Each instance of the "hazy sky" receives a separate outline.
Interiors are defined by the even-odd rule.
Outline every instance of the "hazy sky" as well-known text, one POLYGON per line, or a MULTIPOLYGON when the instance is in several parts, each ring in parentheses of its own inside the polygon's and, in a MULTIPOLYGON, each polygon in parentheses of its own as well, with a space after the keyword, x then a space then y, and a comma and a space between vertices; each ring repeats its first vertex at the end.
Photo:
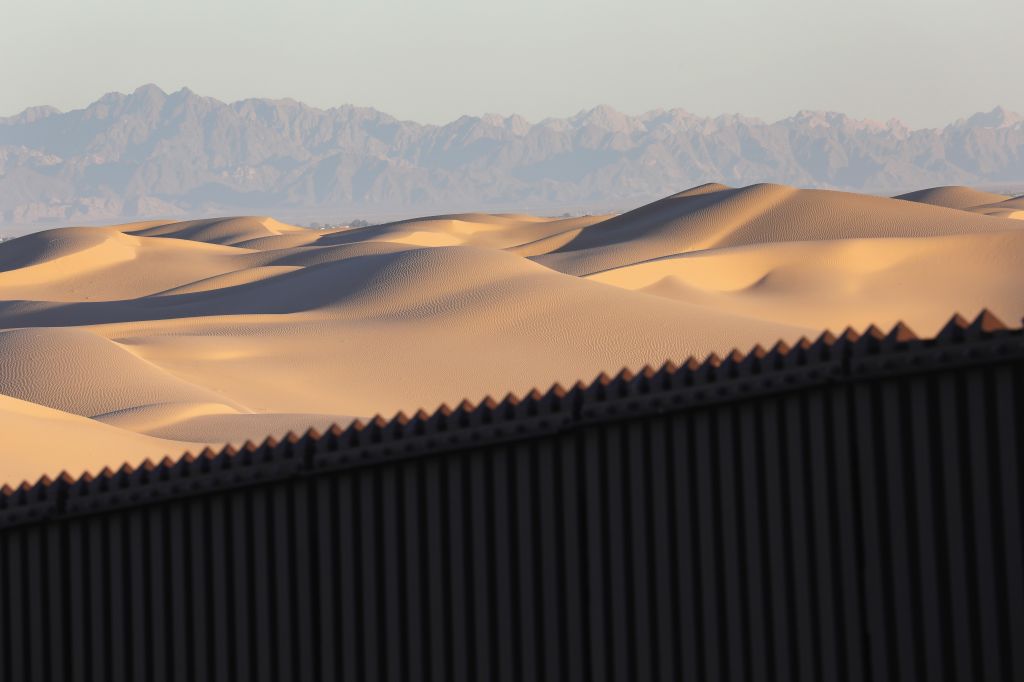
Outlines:
POLYGON ((321 107, 350 103, 375 107, 400 117, 426 122, 444 122, 465 113, 519 113, 531 120, 566 115, 603 103, 632 114, 656 108, 681 107, 703 115, 737 112, 773 120, 803 109, 831 109, 869 118, 899 118, 913 126, 935 126, 999 104, 1024 113, 1024 39, 1024 0, 763 1, 709 0, 544 0, 435 0, 431 2, 284 0, 4 0, 0 34, 0 115, 11 115, 30 105, 49 104, 65 110, 83 106, 109 91, 127 92, 151 81, 170 92, 183 86, 228 101, 249 97, 291 97, 321 107))

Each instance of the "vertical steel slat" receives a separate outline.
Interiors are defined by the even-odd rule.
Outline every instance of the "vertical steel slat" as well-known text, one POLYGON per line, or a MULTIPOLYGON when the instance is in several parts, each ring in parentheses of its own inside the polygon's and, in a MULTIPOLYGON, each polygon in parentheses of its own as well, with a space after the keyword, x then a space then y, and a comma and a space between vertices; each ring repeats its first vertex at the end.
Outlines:
POLYGON ((291 569, 295 556, 295 533, 292 521, 292 482, 281 482, 272 486, 268 493, 273 529, 273 539, 268 548, 272 555, 267 559, 275 564, 271 582, 275 601, 274 610, 275 617, 269 632, 276 651, 278 679, 296 680, 298 673, 295 658, 294 637, 296 633, 295 610, 295 580, 291 569))
POLYGON ((209 497, 209 523, 210 575, 210 598, 208 607, 212 613, 212 628, 209 634, 209 647, 211 652, 212 664, 211 682, 232 679, 231 672, 232 652, 238 651, 232 644, 234 637, 234 630, 229 625, 231 618, 230 609, 231 585, 228 572, 228 554, 235 549, 228 543, 227 528, 230 505, 223 495, 209 497))
POLYGON ((609 615, 612 635, 610 650, 614 680, 629 679, 632 675, 630 637, 633 627, 629 604, 626 568, 626 530, 625 526, 626 510, 624 500, 625 477, 622 427, 613 422, 605 427, 606 441, 606 473, 603 481, 607 496, 604 510, 608 531, 606 563, 608 568, 611 611, 609 615))
POLYGON ((591 640, 588 644, 590 656, 589 666, 593 680, 602 681, 611 679, 608 645, 610 627, 607 602, 610 597, 605 589, 607 568, 604 557, 606 542, 602 510, 606 507, 602 476, 603 461, 605 457, 602 434, 599 426, 589 425, 583 433, 584 445, 581 462, 585 479, 583 485, 584 507, 584 533, 586 552, 582 559, 586 564, 589 579, 584 599, 588 607, 591 640))
POLYGON ((722 615, 725 620, 728 646, 727 664, 728 678, 737 682, 751 678, 747 666, 747 644, 745 634, 747 616, 743 601, 744 584, 741 554, 740 511, 740 501, 737 495, 739 480, 737 463, 739 456, 737 438, 738 424, 731 405, 723 405, 718 410, 717 426, 718 492, 722 553, 721 569, 725 594, 725 609, 722 615))
POLYGON ((254 518, 254 511, 250 504, 250 494, 246 491, 238 491, 230 496, 230 528, 232 544, 232 551, 228 558, 230 568, 228 576, 234 591, 234 613, 228 616, 232 620, 235 645, 234 667, 237 680, 255 680, 260 664, 257 659, 259 655, 256 636, 257 603, 265 597, 257 588, 255 576, 260 569, 255 565, 254 548, 256 534, 266 532, 265 523, 254 518))
POLYGON ((337 493, 338 497, 338 515, 336 520, 340 542, 339 550, 340 570, 336 580, 340 587, 342 596, 340 607, 341 621, 341 658, 343 674, 342 679, 351 680, 360 679, 361 675, 358 666, 358 658, 360 654, 358 646, 358 633, 361 629, 361 625, 358 621, 358 601, 361 597, 362 585, 357 582, 356 566, 359 559, 355 542, 355 535, 353 479, 349 474, 339 477, 337 493))
MULTIPOLYGON (((4 682, 11 682, 11 662, 12 658, 11 629, 8 621, 12 616, 12 610, 10 606, 10 596, 11 588, 7 568, 7 562, 0 555, 0 679, 4 682)), ((0 533, 0 540, 3 544, 4 552, 13 542, 13 531, 9 529, 0 533)))
POLYGON ((694 532, 693 497, 691 491, 691 470, 695 454, 690 445, 692 429, 688 420, 680 413, 671 416, 674 450, 671 457, 673 490, 670 496, 673 501, 675 510, 676 543, 679 589, 679 609, 682 632, 680 647, 684 680, 702 679, 702 646, 697 592, 700 588, 697 578, 697 566, 699 559, 697 537, 694 532))
POLYGON ((443 570, 444 527, 442 506, 444 502, 441 491, 441 463, 439 458, 432 458, 424 463, 427 546, 427 613, 429 620, 428 639, 431 658, 431 681, 436 682, 448 681, 450 673, 448 657, 450 634, 447 630, 447 612, 449 605, 444 602, 446 577, 443 570))
POLYGON ((334 510, 336 501, 335 476, 327 474, 315 479, 317 505, 314 512, 318 519, 317 525, 318 565, 314 567, 320 587, 319 602, 312 605, 317 618, 314 630, 317 637, 315 650, 319 660, 322 681, 339 679, 337 661, 337 651, 340 645, 337 620, 339 616, 338 602, 339 584, 339 572, 336 563, 337 545, 335 531, 338 524, 334 510))
POLYGON ((379 646, 380 618, 384 615, 380 612, 378 601, 380 577, 376 568, 378 547, 381 540, 378 533, 377 492, 378 471, 371 469, 362 471, 354 476, 354 485, 358 490, 358 524, 359 528, 356 561, 361 564, 360 584, 358 597, 361 601, 362 620, 359 625, 362 635, 363 678, 369 682, 382 679, 382 662, 379 656, 379 646))
POLYGON ((112 515, 107 518, 106 529, 109 560, 107 573, 109 602, 109 644, 111 655, 109 679, 113 682, 125 682, 130 679, 129 659, 130 645, 130 631, 128 621, 128 598, 131 593, 127 590, 128 578, 125 574, 124 515, 112 515))
POLYGON ((540 588, 536 580, 536 546, 533 519, 535 512, 535 498, 537 492, 533 490, 532 475, 534 456, 528 444, 519 443, 514 446, 510 463, 511 475, 513 479, 515 512, 513 516, 515 530, 515 546, 518 557, 517 568, 518 601, 520 618, 518 639, 521 648, 522 674, 524 679, 539 679, 541 674, 537 645, 540 637, 537 629, 540 605, 540 588))
POLYGON ((186 587, 188 553, 191 545, 185 535, 185 502, 177 501, 168 506, 168 517, 170 582, 170 651, 169 661, 175 682, 188 682, 194 678, 194 672, 190 670, 194 660, 188 645, 190 624, 187 623, 188 611, 187 604, 191 597, 186 587))
POLYGON ((90 615, 89 627, 91 658, 91 679, 104 680, 109 679, 108 664, 109 639, 108 620, 110 606, 107 579, 107 562, 105 538, 105 518, 99 515, 89 518, 85 541, 89 546, 88 579, 87 585, 90 615))
POLYGON ((906 451, 904 430, 908 425, 898 381, 882 381, 880 389, 882 419, 884 468, 882 472, 889 516, 885 524, 885 534, 889 539, 888 558, 887 563, 892 585, 892 608, 895 619, 891 631, 895 638, 899 673, 902 679, 919 679, 922 673, 917 666, 917 655, 920 625, 917 620, 912 603, 912 584, 919 579, 915 574, 911 556, 911 538, 907 526, 908 507, 912 507, 912 500, 906 499, 909 481, 905 481, 904 470, 910 453, 906 451))
POLYGON ((467 594, 471 585, 470 577, 466 573, 466 558, 468 538, 464 535, 466 506, 469 502, 464 498, 463 469, 463 456, 448 457, 444 472, 447 479, 447 505, 448 563, 447 573, 451 624, 451 648, 453 652, 451 678, 454 682, 466 682, 471 676, 470 660, 472 656, 467 619, 469 604, 467 594))
MULTIPOLYGON (((90 618, 87 587, 88 583, 87 546, 87 519, 76 518, 69 521, 68 528, 70 580, 69 585, 69 614, 71 619, 70 640, 71 649, 70 653, 72 678, 76 682, 84 682, 90 678, 90 655, 91 649, 89 638, 90 618)), ((148 577, 149 572, 148 568, 139 571, 139 575, 148 577)), ((148 632, 152 629, 151 621, 147 620, 148 632)), ((148 593, 142 592, 141 596, 144 600, 148 593)), ((144 675, 149 676, 148 669, 144 675)))
POLYGON ((826 403, 827 395, 825 389, 814 389, 807 394, 807 410, 805 415, 808 431, 807 451, 808 457, 808 498, 805 502, 809 520, 809 532, 813 538, 815 549, 810 571, 817 585, 817 617, 821 659, 820 678, 831 680, 840 680, 839 638, 842 628, 836 609, 834 596, 838 587, 834 581, 838 568, 833 561, 834 544, 835 540, 832 533, 831 492, 831 470, 833 454, 827 441, 826 403))
POLYGON ((765 558, 767 554, 767 542, 762 533, 766 518, 761 511, 764 505, 762 468, 765 464, 761 455, 757 412, 754 403, 747 401, 739 405, 740 440, 737 464, 742 482, 741 492, 737 500, 741 506, 744 531, 743 543, 745 560, 743 566, 746 582, 745 590, 748 597, 747 637, 750 643, 749 667, 752 680, 773 680, 775 672, 771 663, 771 653, 773 645, 770 639, 770 601, 767 587, 770 565, 765 558))
POLYGON ((794 672, 795 662, 792 657, 795 646, 794 618, 789 609, 789 599, 787 583, 788 561, 786 554, 786 533, 782 479, 785 469, 784 453, 779 428, 781 417, 777 399, 769 398, 761 403, 763 441, 763 470, 767 517, 765 523, 767 533, 764 539, 769 549, 770 599, 772 644, 771 648, 776 665, 775 676, 779 682, 783 682, 796 679, 794 672))
POLYGON ((382 468, 380 474, 381 542, 383 546, 383 566, 379 567, 384 597, 383 617, 385 626, 383 647, 386 678, 389 682, 397 682, 403 678, 402 666, 404 641, 403 636, 404 620, 402 598, 402 562, 399 548, 405 540, 400 533, 399 522, 400 503, 397 485, 399 472, 392 466, 382 468))
POLYGON ((468 458, 469 496, 467 511, 470 520, 474 567, 471 587, 473 591, 474 623, 471 645, 475 650, 476 669, 470 672, 474 680, 494 680, 498 679, 495 657, 496 653, 492 645, 495 640, 496 614, 492 607, 496 588, 495 569, 492 552, 490 503, 494 502, 488 492, 490 485, 488 477, 492 453, 486 452, 473 452, 468 458))
MULTIPOLYGON (((183 513, 189 539, 190 562, 185 568, 188 573, 189 592, 188 597, 191 607, 191 617, 187 632, 183 636, 189 640, 192 657, 192 682, 210 682, 210 660, 209 649, 213 634, 209 629, 211 600, 208 584, 212 566, 207 539, 208 525, 210 521, 208 513, 209 499, 196 498, 187 501, 183 513)), ((224 595, 219 592, 213 599, 218 600, 224 595)))
POLYGON ((562 668, 563 640, 558 615, 564 612, 563 600, 565 595, 559 588, 559 546, 557 540, 558 529, 562 521, 557 504, 555 486, 555 470, 556 464, 555 441, 548 439, 537 444, 536 476, 538 525, 540 533, 535 539, 539 552, 539 561, 541 566, 539 591, 541 611, 540 616, 541 632, 544 643, 543 678, 552 682, 563 679, 562 668))
POLYGON ((628 587, 631 594, 633 627, 631 633, 635 654, 634 679, 652 679, 653 667, 655 663, 652 648, 653 641, 651 625, 650 591, 653 587, 650 582, 650 549, 648 545, 648 527, 647 510, 650 504, 650 491, 647 480, 647 464, 650 454, 645 443, 646 424, 641 420, 634 420, 629 423, 626 434, 625 465, 628 469, 628 495, 629 503, 628 516, 630 523, 628 528, 629 550, 626 558, 631 566, 632 582, 628 587))
MULTIPOLYGON (((994 370, 995 400, 996 421, 998 425, 997 448, 999 466, 998 483, 1000 487, 1002 508, 997 512, 1002 517, 1003 535, 996 540, 1004 546, 1004 573, 1006 577, 1006 603, 1008 638, 1011 643, 1024 642, 1024 499, 1023 478, 1024 466, 1024 387, 1020 381, 1015 383, 1012 366, 1002 365, 994 370)), ((1024 646, 1010 646, 1010 662, 1009 679, 1024 679, 1024 646)))
POLYGON ((922 377, 910 378, 910 399, 907 426, 911 431, 911 451, 904 455, 912 459, 916 526, 910 531, 918 546, 919 570, 915 585, 922 608, 921 619, 925 666, 922 672, 926 679, 941 682, 946 678, 951 654, 944 645, 942 629, 949 616, 944 611, 937 563, 945 558, 939 556, 933 483, 934 477, 933 468, 938 465, 936 434, 939 426, 930 420, 928 385, 922 377))
MULTIPOLYGON (((148 550, 148 516, 145 510, 137 508, 129 511, 127 515, 128 529, 129 579, 129 589, 131 605, 131 638, 129 644, 133 651, 131 676, 133 680, 147 679, 150 675, 152 619, 149 603, 150 585, 148 550)), ((72 654, 72 660, 80 660, 72 654)), ((74 593, 73 585, 70 592, 74 593)))
POLYGON ((571 680, 586 678, 586 642, 588 621, 585 604, 587 598, 584 563, 585 531, 580 511, 584 496, 583 481, 585 464, 582 440, 580 434, 569 434, 562 437, 559 459, 554 465, 560 468, 561 487, 556 492, 556 503, 560 503, 562 528, 561 541, 564 557, 560 579, 564 597, 565 611, 564 615, 566 634, 565 667, 567 678, 571 680))
POLYGON ((952 642, 954 653, 955 679, 965 681, 981 678, 976 662, 972 639, 967 562, 964 510, 962 497, 960 432, 962 425, 963 406, 957 403, 956 377, 952 372, 938 375, 936 387, 938 391, 941 471, 943 483, 943 512, 946 519, 945 534, 946 558, 949 574, 945 597, 951 601, 952 610, 950 622, 953 630, 952 642))
POLYGON ((815 682, 821 677, 817 662, 820 652, 820 627, 816 624, 815 613, 816 608, 815 593, 816 586, 811 569, 812 537, 808 529, 808 499, 806 493, 807 462, 808 452, 803 431, 807 420, 802 405, 802 395, 794 393, 784 399, 782 406, 785 415, 786 449, 783 453, 787 471, 783 475, 784 489, 788 491, 787 501, 784 505, 788 511, 787 518, 791 541, 789 558, 796 630, 797 658, 800 678, 806 682, 815 682))
POLYGON ((273 576, 275 561, 274 543, 280 539, 275 534, 273 518, 272 492, 266 487, 259 487, 248 492, 251 516, 247 521, 252 531, 252 543, 253 579, 251 604, 254 618, 253 626, 255 637, 253 654, 256 662, 255 679, 261 682, 273 682, 278 676, 275 663, 278 653, 274 629, 275 619, 273 612, 275 606, 273 576))
POLYGON ((968 457, 973 528, 967 529, 973 538, 973 558, 980 625, 982 671, 985 679, 1009 679, 1003 667, 1004 656, 1002 652, 996 590, 998 583, 996 574, 992 532, 994 525, 992 517, 992 487, 990 482, 989 463, 994 457, 992 440, 995 435, 989 431, 988 412, 996 407, 988 402, 983 370, 976 368, 966 371, 966 410, 967 450, 964 454, 968 457))
POLYGON ((721 563, 718 554, 718 548, 721 538, 721 527, 718 519, 716 499, 716 484, 713 469, 720 452, 713 448, 711 416, 709 410, 701 409, 692 414, 696 465, 696 495, 698 502, 698 549, 700 570, 698 581, 699 602, 701 606, 704 647, 705 673, 707 679, 714 680, 725 679, 724 672, 725 657, 723 648, 721 619, 725 617, 719 597, 721 591, 719 570, 721 563))
MULTIPOLYGON (((45 641, 49 663, 49 680, 66 680, 70 677, 68 667, 68 644, 65 637, 68 627, 68 610, 69 596, 66 590, 69 567, 64 545, 65 521, 55 521, 46 525, 47 556, 46 567, 47 574, 46 589, 48 593, 48 629, 45 641)), ((3 658, 3 635, 0 631, 0 658, 3 658)), ((3 665, 0 663, 0 680, 3 674, 3 665)), ((133 642, 129 639, 124 646, 132 646, 133 642)), ((4 587, 0 581, 0 595, 4 587)), ((0 616, 0 630, 4 619, 0 616)), ((127 583, 124 588, 128 590, 127 583)))
POLYGON ((846 387, 840 386, 829 390, 829 403, 832 415, 833 438, 830 444, 834 451, 836 496, 834 501, 836 512, 839 544, 841 606, 845 621, 844 626, 843 657, 847 679, 856 681, 868 679, 866 625, 861 597, 863 581, 858 520, 859 520, 855 454, 854 448, 857 431, 851 418, 852 410, 849 393, 846 387))
POLYGON ((24 530, 19 529, 14 532, 8 530, 5 555, 0 555, 0 561, 6 561, 8 590, 4 613, 0 615, 7 618, 10 646, 8 651, 10 676, 13 681, 21 682, 27 679, 30 664, 26 656, 28 634, 25 627, 26 619, 26 608, 25 599, 27 595, 22 559, 24 551, 23 542, 24 530))
POLYGON ((509 483, 511 475, 509 467, 509 454, 506 448, 500 446, 494 454, 491 484, 493 492, 494 520, 492 535, 495 546, 495 571, 497 638, 496 659, 501 682, 511 682, 518 679, 516 666, 521 660, 515 644, 517 625, 514 615, 516 606, 514 602, 513 575, 514 562, 512 548, 514 543, 511 499, 509 483))
POLYGON ((860 486, 865 570, 865 582, 864 595, 866 606, 870 663, 874 680, 888 679, 895 672, 891 666, 890 647, 893 643, 890 625, 887 615, 888 596, 884 573, 886 568, 881 524, 886 520, 882 516, 885 504, 884 489, 880 489, 875 459, 879 458, 878 445, 880 424, 875 423, 872 412, 874 405, 871 385, 859 384, 854 389, 855 428, 857 432, 856 471, 860 486))
MULTIPOLYGON (((664 680, 676 679, 678 674, 675 664, 675 651, 678 646, 676 640, 675 615, 676 605, 673 599, 673 585, 678 577, 672 569, 673 529, 669 499, 670 489, 667 461, 671 454, 667 437, 668 420, 660 416, 651 424, 650 451, 650 499, 652 523, 654 579, 651 588, 656 620, 656 626, 653 636, 657 637, 659 658, 656 662, 655 677, 664 680)), ((570 579, 579 570, 573 566, 567 566, 567 575, 570 579)), ((582 674, 570 677, 574 679, 583 679, 582 674)))
POLYGON ((167 533, 165 518, 167 511, 167 505, 154 506, 148 510, 148 529, 149 561, 151 582, 149 598, 150 608, 149 612, 152 619, 152 653, 150 673, 153 679, 159 682, 166 682, 172 665, 169 659, 170 635, 170 616, 167 612, 169 594, 170 590, 166 547, 167 533))
POLYGON ((300 682, 311 682, 316 679, 317 649, 315 645, 316 609, 313 604, 314 593, 320 586, 316 556, 310 543, 315 540, 316 526, 320 519, 311 518, 310 510, 315 509, 313 497, 316 482, 309 480, 297 480, 289 484, 292 501, 290 530, 293 536, 294 556, 292 562, 293 605, 294 621, 290 628, 293 632, 296 679, 300 682))
POLYGON ((26 594, 28 635, 28 656, 31 662, 30 677, 31 682, 43 682, 48 676, 48 652, 45 647, 48 628, 48 612, 45 606, 46 575, 44 559, 46 538, 45 539, 46 525, 39 524, 25 529, 25 543, 27 574, 26 594))
POLYGON ((429 679, 426 675, 430 669, 425 649, 429 647, 425 625, 428 615, 425 573, 425 560, 420 549, 426 545, 425 535, 422 530, 425 519, 423 512, 424 498, 419 492, 422 481, 420 463, 411 463, 405 467, 401 482, 405 508, 405 535, 403 539, 405 548, 405 587, 407 598, 406 630, 408 639, 406 655, 410 681, 417 675, 429 679))

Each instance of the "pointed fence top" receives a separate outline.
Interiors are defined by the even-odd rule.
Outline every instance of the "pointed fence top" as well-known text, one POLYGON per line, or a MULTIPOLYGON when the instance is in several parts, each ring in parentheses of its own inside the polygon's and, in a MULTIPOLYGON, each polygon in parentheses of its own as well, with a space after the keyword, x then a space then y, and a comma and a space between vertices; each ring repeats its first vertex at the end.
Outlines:
MULTIPOLYGON (((556 381, 544 391, 534 387, 521 399, 510 392, 500 402, 487 395, 476 405, 467 398, 460 401, 454 410, 442 402, 431 414, 420 408, 410 417, 400 410, 390 420, 376 414, 367 425, 357 418, 343 428, 335 422, 322 433, 311 427, 301 436, 290 430, 279 439, 269 434, 259 446, 249 439, 238 449, 228 443, 217 453, 207 446, 197 457, 188 452, 176 459, 166 456, 156 465, 147 458, 135 465, 124 461, 116 472, 107 465, 94 475, 86 471, 75 478, 65 470, 54 479, 44 476, 32 485, 25 481, 15 489, 9 483, 0 488, 0 508, 6 508, 15 497, 14 505, 24 504, 27 497, 46 496, 46 490, 56 487, 84 492, 98 484, 103 491, 116 476, 115 488, 182 476, 233 469, 237 460, 243 467, 273 461, 278 457, 293 458, 293 446, 303 441, 310 452, 356 446, 367 439, 359 434, 372 426, 374 441, 417 437, 429 422, 445 429, 473 428, 481 423, 479 417, 468 418, 480 412, 498 412, 503 420, 536 413, 538 408, 546 415, 572 393, 573 401, 604 402, 622 396, 699 386, 708 382, 728 381, 766 372, 783 373, 806 363, 824 362, 840 348, 842 356, 885 353, 897 348, 936 347, 1007 335, 1022 337, 1021 327, 1010 328, 987 308, 970 321, 955 313, 933 339, 921 339, 901 320, 886 333, 872 323, 861 333, 848 326, 838 337, 826 329, 813 342, 803 336, 792 346, 780 339, 768 350, 758 343, 745 354, 735 348, 722 358, 713 352, 702 362, 690 356, 678 364, 669 359, 656 370, 647 363, 635 373, 626 366, 612 376, 602 371, 588 383, 578 380, 568 389, 556 381), (457 423, 440 422, 458 412, 457 423), (516 408, 522 403, 529 403, 526 413, 516 408)), ((483 423, 489 423, 491 418, 484 416, 483 423)), ((426 426, 427 434, 436 426, 426 426)))

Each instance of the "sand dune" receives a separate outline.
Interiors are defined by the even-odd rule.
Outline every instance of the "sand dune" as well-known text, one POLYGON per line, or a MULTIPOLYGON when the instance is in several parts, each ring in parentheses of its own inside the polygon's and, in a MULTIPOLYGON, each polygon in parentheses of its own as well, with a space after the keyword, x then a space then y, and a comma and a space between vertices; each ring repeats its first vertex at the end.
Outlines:
POLYGON ((780 185, 761 184, 738 189, 713 186, 698 193, 684 192, 594 225, 566 244, 547 254, 534 257, 538 262, 563 272, 580 276, 671 255, 708 249, 771 243, 861 238, 919 237, 1016 229, 1019 225, 936 206, 916 204, 877 197, 822 190, 802 190, 780 185))
POLYGON ((0 244, 0 418, 13 436, 0 461, 0 478, 11 480, 192 450, 363 417, 526 390, 558 380, 567 384, 627 365, 637 367, 819 333, 821 328, 905 321, 922 333, 932 333, 955 309, 970 314, 985 306, 1011 320, 1024 314, 1021 290, 1024 256, 1024 222, 1006 219, 1022 208, 997 196, 945 187, 900 200, 769 185, 736 188, 706 184, 618 216, 551 219, 531 216, 468 214, 437 216, 351 230, 312 231, 259 217, 50 230, 0 244))
POLYGON ((85 329, 77 328, 44 328, 0 330, 0 382, 6 395, 83 416, 92 417, 145 404, 170 402, 225 402, 222 398, 208 389, 182 381, 126 350, 122 346, 85 329))
POLYGON ((711 308, 801 326, 840 329, 850 325, 861 328, 873 323, 887 329, 900 320, 911 321, 911 325, 925 334, 935 331, 948 319, 952 310, 976 311, 986 306, 1009 319, 1019 319, 1024 312, 1020 294, 1024 269, 1024 230, 992 233, 915 238, 865 239, 812 241, 707 250, 664 258, 600 272, 589 279, 711 308))
POLYGON ((990 216, 1020 220, 1024 218, 1024 196, 1013 197, 975 190, 971 188, 959 186, 948 186, 917 191, 895 197, 895 198, 958 209, 990 216))
POLYGON ((129 231, 128 233, 143 237, 164 237, 213 244, 240 246, 260 240, 283 236, 297 236, 311 240, 316 236, 308 230, 294 226, 285 224, 268 217, 236 217, 204 220, 177 222, 145 227, 129 231))
POLYGON ((1004 195, 980 191, 969 187, 959 186, 945 186, 925 189, 899 195, 893 198, 962 210, 982 205, 1000 202, 1009 198, 1004 195))
POLYGON ((1020 220, 1024 220, 1024 196, 991 203, 973 206, 968 209, 969 211, 995 217, 999 217, 1020 220))
POLYGON ((0 394, 0 427, 4 434, 2 473, 4 481, 16 483, 26 480, 35 481, 44 473, 51 475, 64 471, 79 473, 86 471, 97 472, 109 465, 114 469, 127 460, 142 460, 147 458, 157 461, 169 453, 180 453, 187 449, 202 448, 201 444, 155 438, 79 416, 0 394))
POLYGON ((599 222, 610 216, 587 216, 563 219, 549 219, 520 215, 463 214, 436 216, 368 227, 353 231, 337 233, 319 240, 324 244, 361 243, 376 241, 423 246, 439 246, 470 245, 501 249, 511 249, 579 230, 599 222))

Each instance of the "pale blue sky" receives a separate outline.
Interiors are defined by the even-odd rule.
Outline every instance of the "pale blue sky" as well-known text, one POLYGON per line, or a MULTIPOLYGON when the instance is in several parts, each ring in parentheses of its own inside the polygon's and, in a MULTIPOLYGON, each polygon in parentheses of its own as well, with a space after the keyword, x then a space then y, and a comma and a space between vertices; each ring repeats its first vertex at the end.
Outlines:
POLYGON ((530 120, 567 115, 603 102, 628 113, 678 106, 703 115, 737 112, 773 120, 803 109, 830 109, 870 118, 896 117, 915 127, 938 125, 999 104, 1024 113, 1024 3, 1019 0, 896 0, 885 2, 682 0, 521 0, 496 3, 483 0, 392 1, 260 0, 3 0, 0 39, 0 115, 11 115, 30 105, 49 104, 65 110, 83 106, 109 90, 126 92, 151 81, 171 92, 185 85, 199 93, 230 101, 247 97, 292 97, 320 107, 351 103, 376 107, 402 118, 442 123, 464 113, 520 113, 530 120))

